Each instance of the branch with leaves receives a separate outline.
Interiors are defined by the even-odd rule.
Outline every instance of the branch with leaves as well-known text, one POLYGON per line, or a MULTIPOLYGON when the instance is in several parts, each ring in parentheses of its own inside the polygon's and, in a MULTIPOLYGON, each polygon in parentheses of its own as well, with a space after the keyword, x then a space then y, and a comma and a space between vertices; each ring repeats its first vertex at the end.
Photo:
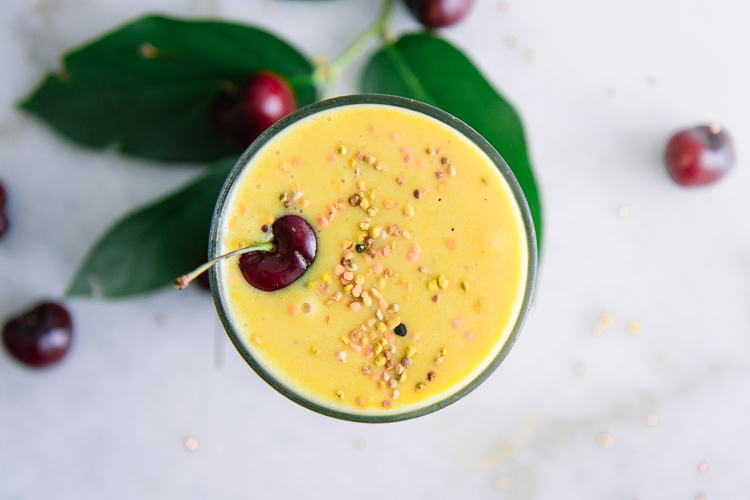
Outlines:
POLYGON ((396 39, 387 34, 393 0, 385 0, 378 19, 334 62, 317 66, 284 40, 258 28, 217 21, 189 21, 156 16, 144 17, 122 26, 83 47, 64 55, 61 70, 46 76, 36 90, 19 104, 21 108, 38 116, 71 141, 94 148, 115 147, 125 154, 165 162, 191 162, 209 165, 204 176, 160 200, 132 212, 113 225, 87 253, 67 289, 66 296, 122 297, 151 291, 170 285, 176 277, 188 272, 206 252, 212 210, 224 180, 242 151, 221 137, 211 119, 211 106, 219 93, 238 87, 251 75, 266 70, 281 76, 291 88, 299 108, 316 101, 324 88, 324 96, 334 92, 336 81, 349 64, 378 39, 381 45, 370 58, 361 77, 361 92, 389 94, 415 99, 437 106, 467 123, 488 140, 504 158, 520 183, 530 206, 539 242, 542 234, 541 205, 518 114, 462 52, 433 32, 407 33, 396 39))

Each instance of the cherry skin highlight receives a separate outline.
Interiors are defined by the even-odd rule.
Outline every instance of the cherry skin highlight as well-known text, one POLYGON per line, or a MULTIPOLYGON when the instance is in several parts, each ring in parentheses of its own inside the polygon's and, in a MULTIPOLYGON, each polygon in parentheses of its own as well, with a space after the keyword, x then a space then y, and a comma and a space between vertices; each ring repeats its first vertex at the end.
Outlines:
POLYGON ((263 291, 275 291, 286 287, 302 276, 312 264, 315 258, 317 247, 317 242, 314 230, 310 224, 302 217, 295 215, 286 215, 276 220, 271 227, 274 246, 273 251, 256 251, 243 254, 239 260, 239 266, 245 280, 254 287, 263 291))
POLYGON ((735 160, 733 141, 727 132, 717 124, 697 126, 693 128, 680 131, 673 135, 667 145, 665 153, 665 164, 670 177, 678 184, 684 186, 696 186, 712 184, 717 181, 733 168, 735 160))
POLYGON ((292 89, 282 77, 269 71, 262 71, 249 76, 239 88, 221 92, 215 99, 212 105, 211 113, 213 122, 220 135, 229 143, 241 149, 247 148, 260 134, 277 121, 297 109, 297 104, 292 89))
POLYGON ((8 353, 21 363, 33 367, 42 367, 56 363, 65 355, 70 346, 72 338, 72 325, 71 318, 67 310, 60 304, 49 302, 39 304, 32 309, 6 322, 2 331, 2 342, 8 353))
POLYGON ((421 24, 430 29, 447 27, 456 23, 464 17, 473 4, 475 0, 405 0, 406 5, 414 16, 421 24))

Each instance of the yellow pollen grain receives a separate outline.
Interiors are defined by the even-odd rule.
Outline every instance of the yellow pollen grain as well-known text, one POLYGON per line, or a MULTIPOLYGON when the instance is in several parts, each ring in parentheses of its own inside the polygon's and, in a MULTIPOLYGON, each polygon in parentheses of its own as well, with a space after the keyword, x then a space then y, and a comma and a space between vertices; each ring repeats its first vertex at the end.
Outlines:
POLYGON ((194 437, 190 436, 191 437, 187 437, 184 441, 183 444, 186 450, 193 452, 198 451, 198 450, 200 446, 198 439, 194 437))
POLYGON ((597 441, 600 446, 605 448, 607 447, 611 447, 614 443, 613 437, 608 433, 602 433, 597 437, 597 441))
POLYGON ((598 319, 593 328, 593 334, 596 336, 601 336, 612 323, 613 319, 612 315, 608 313, 605 313, 598 319))
POLYGON ((449 281, 444 275, 440 275, 438 278, 438 285, 441 289, 445 290, 449 285, 449 281))
POLYGON ((641 324, 638 322, 630 322, 628 326, 628 333, 631 335, 638 335, 641 331, 641 324))
POLYGON ((487 309, 487 304, 485 300, 481 298, 476 300, 473 306, 475 312, 481 313, 486 311, 487 309))
POLYGON ((502 477, 498 477, 493 480, 492 485, 496 490, 505 490, 507 487, 507 481, 506 479, 502 477))

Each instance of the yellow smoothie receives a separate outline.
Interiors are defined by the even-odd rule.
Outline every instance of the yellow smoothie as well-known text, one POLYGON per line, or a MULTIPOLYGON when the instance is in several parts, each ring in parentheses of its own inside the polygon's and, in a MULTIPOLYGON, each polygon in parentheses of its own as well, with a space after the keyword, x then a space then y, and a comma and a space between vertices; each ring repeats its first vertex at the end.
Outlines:
POLYGON ((384 105, 360 104, 325 110, 292 124, 267 142, 250 160, 231 188, 220 220, 218 254, 272 239, 268 229, 275 219, 287 214, 301 215, 316 229, 317 257, 303 276, 286 288, 272 292, 257 291, 244 280, 235 257, 220 263, 216 273, 228 319, 255 360, 285 387, 318 405, 351 414, 370 415, 397 414, 425 407, 457 393, 488 367, 507 341, 520 315, 526 291, 530 256, 523 216, 509 185, 486 154, 458 131, 419 112, 384 105))

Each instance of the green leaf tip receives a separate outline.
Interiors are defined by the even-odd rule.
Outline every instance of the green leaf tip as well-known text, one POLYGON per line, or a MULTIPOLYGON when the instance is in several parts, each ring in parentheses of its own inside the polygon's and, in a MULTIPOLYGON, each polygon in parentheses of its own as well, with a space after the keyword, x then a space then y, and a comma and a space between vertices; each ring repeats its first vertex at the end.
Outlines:
POLYGON ((66 292, 67 297, 117 298, 149 292, 170 284, 179 276, 193 269, 207 250, 210 225, 214 207, 221 189, 236 159, 232 158, 218 162, 203 176, 159 200, 132 212, 111 226, 89 251, 73 278, 66 292))

